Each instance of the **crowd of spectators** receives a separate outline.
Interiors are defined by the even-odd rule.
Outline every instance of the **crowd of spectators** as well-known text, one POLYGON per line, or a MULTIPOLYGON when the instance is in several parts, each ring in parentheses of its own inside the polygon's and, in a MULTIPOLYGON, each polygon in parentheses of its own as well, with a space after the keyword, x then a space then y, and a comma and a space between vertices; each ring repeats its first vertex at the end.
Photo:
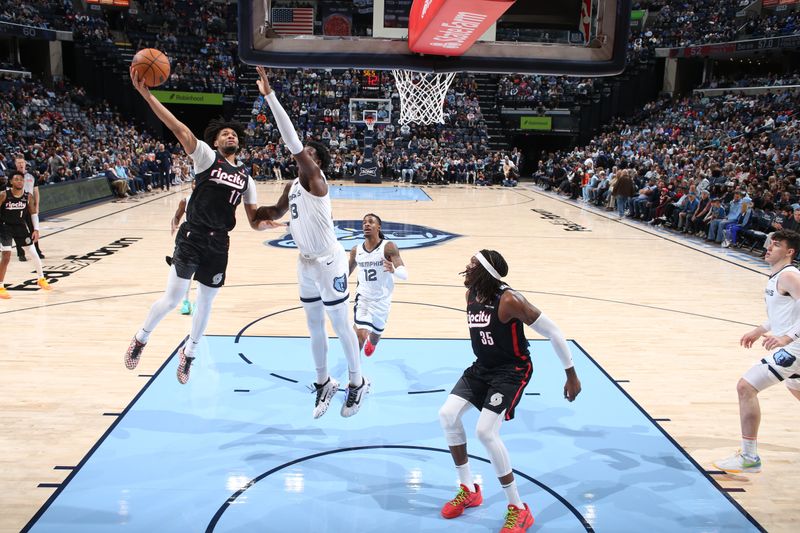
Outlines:
POLYGON ((776 87, 796 85, 800 85, 800 71, 795 70, 791 72, 783 74, 775 73, 758 76, 741 77, 739 76, 724 76, 714 77, 702 84, 699 88, 705 89, 726 88, 761 87, 776 87))
POLYGON ((641 5, 651 13, 646 24, 644 37, 649 44, 659 47, 683 47, 708 43, 725 42, 737 40, 795 34, 798 30, 798 16, 796 12, 785 12, 781 13, 765 8, 758 11, 749 10, 743 17, 737 18, 737 13, 751 3, 738 0, 721 0, 714 2, 703 0, 682 0, 677 2, 665 0, 654 0, 641 5))
POLYGON ((137 14, 129 17, 125 20, 124 31, 136 50, 151 47, 159 49, 170 57, 171 75, 162 88, 169 89, 205 92, 234 93, 237 78, 236 43, 226 37, 236 31, 236 4, 222 4, 214 2, 193 2, 186 0, 145 0, 137 14))
POLYGON ((800 119, 797 115, 800 93, 788 93, 751 95, 727 94, 715 97, 691 96, 678 99, 665 98, 649 103, 633 121, 612 123, 587 146, 569 152, 544 154, 538 165, 536 181, 544 187, 576 200, 615 210, 619 216, 659 224, 721 244, 762 246, 767 233, 779 226, 792 225, 784 215, 800 209, 800 119))
POLYGON ((92 177, 101 176, 116 184, 116 192, 121 196, 151 190, 168 189, 170 185, 191 178, 186 159, 173 155, 173 150, 156 141, 124 119, 104 102, 92 102, 81 88, 61 83, 52 88, 46 88, 35 80, 0 76, 0 89, 5 97, 0 102, 0 162, 9 162, 19 156, 24 157, 39 186, 92 177))
MULTIPOLYGON (((392 112, 380 117, 374 131, 375 145, 375 159, 384 178, 419 183, 501 183, 506 176, 502 171, 502 162, 507 154, 494 154, 489 151, 487 130, 477 97, 477 85, 473 76, 457 75, 444 99, 445 123, 423 126, 411 124, 399 125, 400 111, 399 94, 386 71, 377 90, 367 90, 360 70, 318 70, 274 71, 272 86, 293 122, 308 140, 318 140, 330 148, 332 156, 331 177, 337 179, 353 176, 363 159, 363 136, 366 129, 364 125, 351 120, 349 104, 351 98, 384 98, 392 101, 392 112)), ((280 141, 280 133, 271 121, 268 107, 261 96, 253 104, 246 132, 255 152, 252 156, 261 171, 253 174, 264 176, 291 174, 289 154, 280 141)))

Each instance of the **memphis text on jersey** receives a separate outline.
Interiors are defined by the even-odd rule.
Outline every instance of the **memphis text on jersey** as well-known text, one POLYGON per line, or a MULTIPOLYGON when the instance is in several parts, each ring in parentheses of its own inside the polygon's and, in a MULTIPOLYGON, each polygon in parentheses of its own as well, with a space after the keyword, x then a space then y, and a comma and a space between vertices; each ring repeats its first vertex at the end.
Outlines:
POLYGON ((360 268, 365 268, 380 267, 384 265, 383 260, 379 261, 361 261, 357 262, 357 263, 360 268))

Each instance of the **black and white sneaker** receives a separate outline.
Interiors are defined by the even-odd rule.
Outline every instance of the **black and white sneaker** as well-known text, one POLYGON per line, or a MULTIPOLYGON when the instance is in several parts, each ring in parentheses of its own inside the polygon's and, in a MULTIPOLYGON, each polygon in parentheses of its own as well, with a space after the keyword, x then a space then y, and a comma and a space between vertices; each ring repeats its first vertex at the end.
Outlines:
POLYGON ((315 406, 313 412, 313 418, 317 419, 326 413, 334 396, 338 390, 339 382, 330 376, 327 381, 321 385, 314 382, 314 388, 312 392, 316 392, 315 406))
POLYGON ((341 416, 348 417, 355 415, 360 409, 363 399, 370 390, 370 382, 366 377, 362 376, 362 385, 355 387, 349 384, 346 390, 346 398, 341 410, 341 416))

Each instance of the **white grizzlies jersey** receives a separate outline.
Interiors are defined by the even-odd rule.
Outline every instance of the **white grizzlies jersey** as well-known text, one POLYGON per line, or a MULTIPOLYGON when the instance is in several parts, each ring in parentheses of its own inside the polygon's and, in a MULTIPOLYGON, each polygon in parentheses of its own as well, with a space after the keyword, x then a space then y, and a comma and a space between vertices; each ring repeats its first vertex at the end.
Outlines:
POLYGON ((303 188, 298 177, 291 184, 289 196, 289 211, 290 215, 289 230, 301 254, 308 256, 319 256, 332 249, 334 245, 338 245, 334 230, 329 191, 324 197, 318 197, 303 188))
POLYGON ((358 267, 358 278, 357 293, 370 300, 390 300, 394 285, 392 273, 385 271, 383 265, 385 254, 385 246, 389 241, 384 239, 373 251, 369 252, 365 249, 366 241, 358 246, 355 259, 358 267))
MULTIPOLYGON (((787 266, 769 278, 765 291, 765 298, 768 318, 772 334, 776 336, 780 336, 784 335, 796 324, 800 321, 800 301, 796 301, 789 295, 780 294, 777 287, 780 276, 787 272, 791 272, 800 273, 800 270, 793 266, 787 266)), ((795 341, 783 348, 794 355, 800 355, 800 343, 796 338, 795 341)))

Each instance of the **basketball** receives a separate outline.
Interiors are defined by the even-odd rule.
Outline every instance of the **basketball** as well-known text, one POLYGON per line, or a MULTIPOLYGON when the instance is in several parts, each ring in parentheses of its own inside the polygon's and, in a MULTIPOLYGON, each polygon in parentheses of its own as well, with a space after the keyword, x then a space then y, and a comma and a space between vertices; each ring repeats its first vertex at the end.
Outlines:
POLYGON ((170 72, 170 67, 169 60, 165 54, 159 50, 152 48, 147 48, 138 51, 132 61, 131 66, 136 72, 139 78, 143 80, 144 84, 149 87, 155 87, 161 85, 168 79, 170 72))

